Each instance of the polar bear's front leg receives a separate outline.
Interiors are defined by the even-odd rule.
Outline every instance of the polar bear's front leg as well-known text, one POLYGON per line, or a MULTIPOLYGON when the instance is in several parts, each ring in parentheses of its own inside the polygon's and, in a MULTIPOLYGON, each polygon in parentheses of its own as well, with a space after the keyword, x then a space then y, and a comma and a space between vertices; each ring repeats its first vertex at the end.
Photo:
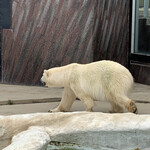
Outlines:
POLYGON ((65 112, 69 111, 72 105, 76 98, 76 97, 73 91, 68 87, 64 87, 64 90, 61 101, 57 108, 50 110, 48 111, 51 112, 65 112))
POLYGON ((91 112, 93 112, 94 102, 94 100, 89 96, 83 92, 79 91, 81 92, 78 92, 77 97, 82 101, 86 111, 91 112), (81 95, 81 93, 82 93, 82 94, 81 95))

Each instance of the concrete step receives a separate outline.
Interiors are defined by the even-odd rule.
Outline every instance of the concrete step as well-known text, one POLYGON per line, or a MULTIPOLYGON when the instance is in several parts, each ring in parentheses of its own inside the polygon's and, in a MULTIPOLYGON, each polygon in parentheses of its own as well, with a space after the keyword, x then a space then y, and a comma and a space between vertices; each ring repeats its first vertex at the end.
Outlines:
MULTIPOLYGON (((48 112, 48 110, 55 108, 58 106, 59 102, 51 102, 47 103, 40 103, 28 104, 10 105, 6 105, 0 106, 0 115, 6 115, 4 116, 11 115, 22 114, 39 113, 44 113, 48 112)), ((108 102, 102 101, 95 101, 94 112, 99 112, 108 113, 111 108, 110 104, 108 102)), ((138 114, 150 114, 150 103, 136 103, 138 110, 138 114)), ((73 104, 70 111, 72 112, 79 111, 85 111, 84 107, 81 101, 77 100, 73 103, 73 104)))

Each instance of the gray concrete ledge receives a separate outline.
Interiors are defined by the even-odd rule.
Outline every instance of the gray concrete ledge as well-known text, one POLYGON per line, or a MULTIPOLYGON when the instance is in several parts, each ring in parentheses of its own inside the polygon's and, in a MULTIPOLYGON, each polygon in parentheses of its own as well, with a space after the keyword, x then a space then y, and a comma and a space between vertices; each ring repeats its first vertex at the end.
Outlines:
POLYGON ((93 150, 136 150, 137 148, 140 150, 150 147, 150 115, 137 115, 129 113, 119 114, 110 114, 94 112, 95 113, 81 112, 76 112, 72 113, 43 113, 20 115, 4 116, 0 116, 0 148, 4 150, 46 150, 50 141, 55 141, 65 143, 73 143, 82 147, 93 150))
POLYGON ((40 103, 51 102, 56 102, 60 101, 62 94, 63 88, 48 88, 40 86, 30 86, 14 85, 0 84, 0 96, 1 94, 0 101, 0 105, 20 104, 40 103))
MULTIPOLYGON (((14 85, 0 84, 0 96, 1 94, 0 101, 0 105, 6 105, 12 102, 14 104, 18 104, 37 103, 52 102, 56 101, 55 102, 60 100, 62 96, 63 88, 49 88, 37 86, 28 86, 14 85)), ((130 94, 129 97, 137 102, 142 103, 150 103, 150 86, 145 85, 141 84, 135 83, 133 89, 130 94)))

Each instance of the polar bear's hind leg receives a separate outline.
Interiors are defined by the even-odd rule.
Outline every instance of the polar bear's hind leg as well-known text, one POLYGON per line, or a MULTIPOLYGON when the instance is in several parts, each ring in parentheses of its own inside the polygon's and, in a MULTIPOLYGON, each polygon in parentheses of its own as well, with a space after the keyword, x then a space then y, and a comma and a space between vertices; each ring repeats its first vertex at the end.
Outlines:
POLYGON ((137 115, 138 111, 138 110, 134 101, 130 99, 125 95, 123 94, 118 94, 120 93, 116 94, 115 92, 112 93, 111 91, 107 96, 107 98, 109 101, 112 107, 112 110, 108 112, 115 113, 119 113, 123 112, 123 108, 127 109, 128 111, 129 112, 136 113, 137 115))
POLYGON ((123 107, 118 104, 114 103, 116 102, 110 101, 111 107, 112 105, 112 110, 108 111, 111 113, 123 113, 123 107))

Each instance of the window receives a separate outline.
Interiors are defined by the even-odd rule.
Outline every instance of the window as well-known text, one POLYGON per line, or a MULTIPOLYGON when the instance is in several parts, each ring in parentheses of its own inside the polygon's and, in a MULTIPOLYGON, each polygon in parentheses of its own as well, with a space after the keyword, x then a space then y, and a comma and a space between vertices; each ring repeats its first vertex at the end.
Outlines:
POLYGON ((10 27, 11 21, 10 16, 11 18, 10 14, 10 10, 11 12, 10 7, 10 0, 0 0, 0 26, 1 28, 5 28, 9 29, 10 27))
POLYGON ((132 11, 132 40, 131 53, 137 55, 142 55, 149 56, 150 54, 150 0, 133 0, 132 11))

